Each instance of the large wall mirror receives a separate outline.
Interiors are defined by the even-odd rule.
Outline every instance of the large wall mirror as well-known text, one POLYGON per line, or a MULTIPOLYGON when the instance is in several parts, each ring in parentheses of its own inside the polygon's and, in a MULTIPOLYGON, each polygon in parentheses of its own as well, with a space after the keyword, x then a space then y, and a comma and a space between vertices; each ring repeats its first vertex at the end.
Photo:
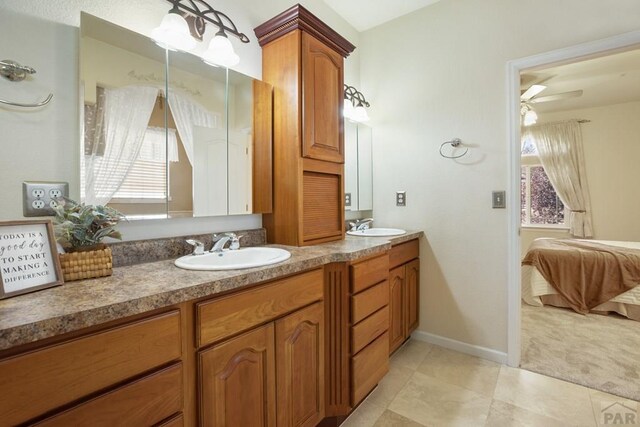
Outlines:
POLYGON ((144 36, 87 14, 82 14, 80 63, 83 133, 81 171, 81 191, 84 202, 92 204, 106 204, 119 210, 131 219, 232 215, 270 212, 270 200, 264 200, 253 182, 254 173, 270 177, 263 169, 270 166, 271 128, 271 86, 231 70, 207 65, 198 56, 183 52, 166 51, 144 36))
POLYGON ((372 151, 372 128, 360 123, 356 123, 346 120, 345 127, 345 211, 369 211, 373 209, 373 188, 372 151))

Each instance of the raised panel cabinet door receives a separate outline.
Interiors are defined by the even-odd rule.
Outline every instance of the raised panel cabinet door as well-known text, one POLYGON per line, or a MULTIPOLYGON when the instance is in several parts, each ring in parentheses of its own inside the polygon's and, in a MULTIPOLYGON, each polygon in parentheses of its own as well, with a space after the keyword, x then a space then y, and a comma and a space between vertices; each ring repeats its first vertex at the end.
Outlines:
POLYGON ((389 352, 391 353, 397 349, 402 343, 405 337, 405 318, 404 311, 405 299, 404 295, 405 289, 405 265, 392 269, 389 273, 389 352))
POLYGON ((343 103, 343 57, 337 52, 307 33, 302 33, 303 117, 303 136, 302 153, 303 157, 339 163, 344 163, 344 149, 343 122, 341 114, 343 103))
POLYGON ((277 423, 279 427, 316 426, 324 417, 325 410, 324 393, 324 308, 322 303, 316 303, 276 321, 276 361, 277 383, 277 423))
POLYGON ((273 322, 199 353, 200 409, 202 425, 221 427, 247 426, 266 427, 276 425, 276 399, 274 332, 273 322))
POLYGON ((405 336, 407 337, 418 327, 419 321, 419 290, 420 262, 418 258, 405 265, 405 276, 405 326, 406 324, 405 336))

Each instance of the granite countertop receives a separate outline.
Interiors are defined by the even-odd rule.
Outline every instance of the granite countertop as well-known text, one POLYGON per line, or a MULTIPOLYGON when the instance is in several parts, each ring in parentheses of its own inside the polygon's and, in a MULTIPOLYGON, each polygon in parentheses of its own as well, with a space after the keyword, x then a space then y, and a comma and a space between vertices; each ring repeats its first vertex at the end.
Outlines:
POLYGON ((268 245, 289 250, 293 256, 285 262, 263 267, 239 270, 217 271, 192 271, 174 267, 173 259, 115 268, 112 277, 70 282, 61 286, 23 295, 0 301, 0 351, 13 347, 168 306, 236 289, 321 266, 328 263, 349 261, 387 250, 393 245, 421 237, 423 232, 409 232, 405 235, 390 237, 370 237, 348 236, 342 241, 304 247, 293 247, 278 245, 268 245))

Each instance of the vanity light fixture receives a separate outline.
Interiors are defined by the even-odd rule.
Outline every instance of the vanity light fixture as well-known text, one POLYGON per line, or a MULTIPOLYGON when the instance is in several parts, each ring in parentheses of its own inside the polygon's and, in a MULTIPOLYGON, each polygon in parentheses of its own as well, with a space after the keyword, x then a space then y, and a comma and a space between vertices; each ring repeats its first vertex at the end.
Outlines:
POLYGON ((370 120, 367 113, 366 108, 370 107, 370 104, 366 100, 363 94, 354 87, 344 84, 344 98, 345 98, 343 114, 346 119, 356 122, 365 122, 370 120))
POLYGON ((193 30, 196 36, 201 39, 207 23, 214 25, 219 29, 210 42, 208 48, 202 55, 203 60, 208 64, 216 66, 230 67, 239 63, 239 56, 235 53, 232 45, 228 38, 227 33, 238 37, 242 43, 249 43, 249 38, 238 30, 236 26, 226 14, 216 10, 204 0, 166 0, 174 6, 163 19, 159 27, 153 30, 151 35, 156 44, 166 49, 175 50, 190 51, 197 46, 198 40, 192 34, 193 30), (193 27, 191 30, 185 17, 193 19, 193 27))

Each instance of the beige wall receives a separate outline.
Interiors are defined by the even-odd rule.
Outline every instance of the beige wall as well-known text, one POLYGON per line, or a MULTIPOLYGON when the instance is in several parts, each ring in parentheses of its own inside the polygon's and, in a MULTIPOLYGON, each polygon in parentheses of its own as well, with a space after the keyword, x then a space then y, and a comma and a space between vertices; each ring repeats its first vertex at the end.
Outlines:
MULTIPOLYGON (((80 12, 83 11, 137 32, 149 35, 172 5, 163 0, 1 0, 0 5, 0 27, 6 33, 14 36, 0 38, 0 50, 3 58, 13 59, 36 68, 38 72, 33 79, 17 84, 0 79, 0 94, 4 98, 28 101, 42 99, 50 92, 54 92, 54 99, 48 107, 32 112, 13 111, 2 107, 0 111, 0 128, 2 132, 0 166, 0 188, 2 199, 0 206, 0 220, 22 219, 22 182, 26 180, 66 181, 70 183, 71 197, 77 197, 79 193, 79 119, 78 64, 80 12)), ((248 45, 230 38, 242 61, 234 69, 255 78, 261 78, 261 50, 253 32, 253 28, 293 5, 292 0, 215 0, 215 7, 229 15, 241 31, 245 32, 251 41, 248 45)), ((228 217, 183 219, 148 221, 132 221, 121 226, 126 240, 261 227, 261 215, 243 215, 228 217)), ((359 33, 321 0, 305 0, 301 3, 356 45, 359 45, 359 33)), ((357 51, 345 61, 345 81, 359 85, 359 64, 357 51)))
POLYGON ((374 211, 378 226, 391 226, 425 230, 427 237, 421 248, 421 331, 500 351, 507 349, 507 211, 491 209, 491 190, 506 190, 508 184, 507 133, 507 100, 506 65, 508 61, 640 29, 640 2, 632 0, 443 0, 438 3, 365 32, 361 34, 361 89, 371 103, 371 125, 375 129, 374 150, 374 211), (443 159, 437 152, 441 143, 456 136, 472 146, 470 154, 459 161, 443 159), (404 208, 394 206, 395 190, 406 190, 408 205, 404 208))
POLYGON ((592 120, 581 125, 584 146, 587 177, 591 197, 594 232, 594 238, 604 240, 640 241, 640 101, 621 104, 563 112, 540 114, 540 120, 544 122, 566 120, 574 118, 592 120))

